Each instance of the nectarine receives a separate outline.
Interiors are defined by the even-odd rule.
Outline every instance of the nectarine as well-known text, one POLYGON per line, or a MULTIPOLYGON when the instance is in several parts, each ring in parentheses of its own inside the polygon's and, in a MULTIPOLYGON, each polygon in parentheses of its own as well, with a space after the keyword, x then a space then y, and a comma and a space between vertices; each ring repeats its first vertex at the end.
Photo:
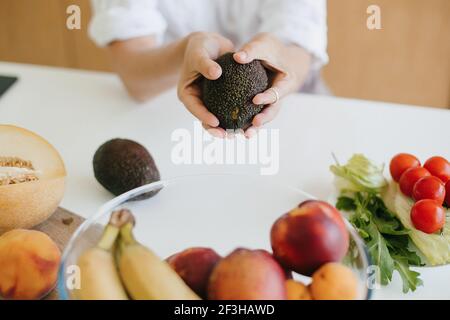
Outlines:
POLYGON ((208 298, 212 300, 281 300, 286 299, 285 272, 269 253, 263 250, 250 250, 241 248, 234 251, 229 255, 221 260, 214 269, 211 275, 208 287, 208 298))
POLYGON ((221 258, 213 249, 196 247, 187 249, 173 255, 166 260, 169 264, 192 290, 201 297, 206 298, 208 281, 213 269, 221 258))
POLYGON ((47 295, 54 287, 56 283, 58 270, 60 261, 60 251, 56 244, 45 234, 39 231, 16 229, 3 234, 0 238, 0 296, 6 299, 39 299, 47 295))
POLYGON ((321 266, 325 263, 339 261, 344 257, 347 252, 349 244, 349 235, 342 217, 338 211, 334 207, 323 201, 308 200, 281 217, 273 224, 271 231, 271 244, 275 258, 286 268, 304 275, 310 275, 321 266))

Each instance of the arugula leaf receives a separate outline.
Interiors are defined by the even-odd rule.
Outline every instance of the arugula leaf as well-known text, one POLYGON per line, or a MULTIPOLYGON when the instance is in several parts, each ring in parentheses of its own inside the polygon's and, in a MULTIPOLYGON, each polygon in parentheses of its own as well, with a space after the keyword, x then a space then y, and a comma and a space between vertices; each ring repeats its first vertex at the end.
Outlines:
POLYGON ((407 293, 410 290, 415 291, 417 287, 423 285, 422 281, 419 277, 420 273, 410 270, 408 262, 405 257, 399 256, 394 255, 395 268, 399 273, 402 279, 403 283, 403 293, 407 293))
POLYGON ((369 253, 374 263, 379 267, 380 273, 380 282, 384 285, 388 284, 392 279, 393 272, 397 269, 402 279, 404 292, 410 290, 414 291, 422 282, 419 278, 420 274, 409 269, 409 265, 421 265, 420 257, 414 252, 408 249, 410 240, 408 235, 409 231, 400 222, 386 207, 382 199, 378 197, 375 193, 367 192, 355 192, 352 198, 347 195, 339 197, 336 206, 340 210, 348 211, 352 212, 349 221, 353 225, 365 242, 369 253))
POLYGON ((376 225, 371 218, 372 214, 371 212, 367 210, 367 198, 364 198, 363 194, 357 193, 354 199, 347 197, 340 197, 338 200, 337 208, 343 211, 342 203, 347 202, 347 209, 353 207, 348 204, 353 200, 354 211, 349 220, 356 229, 365 242, 369 253, 373 261, 380 269, 380 280, 383 285, 387 284, 391 281, 394 268, 394 262, 391 257, 389 251, 388 246, 382 235, 379 231, 376 225))
POLYGON ((409 234, 409 230, 403 228, 403 227, 400 222, 396 219, 387 220, 379 217, 380 216, 374 215, 373 218, 374 222, 381 233, 391 235, 405 235, 409 234))
POLYGON ((409 234, 409 230, 404 227, 399 220, 392 212, 388 210, 382 199, 374 194, 368 194, 367 209, 373 213, 373 219, 379 231, 384 234, 397 235, 404 235, 409 234))
POLYGON ((411 241, 409 236, 396 236, 384 235, 388 242, 389 249, 395 256, 406 258, 410 265, 418 266, 422 266, 424 265, 421 260, 420 256, 415 252, 408 249, 410 246, 411 241))
POLYGON ((354 211, 356 208, 356 206, 353 199, 349 197, 344 196, 340 196, 338 199, 336 206, 337 209, 345 211, 354 211))
POLYGON ((394 268, 394 261, 391 256, 386 242, 382 235, 378 230, 375 224, 371 220, 364 225, 364 230, 369 236, 366 241, 367 248, 371 256, 373 261, 380 269, 380 279, 382 284, 385 285, 391 281, 394 268))

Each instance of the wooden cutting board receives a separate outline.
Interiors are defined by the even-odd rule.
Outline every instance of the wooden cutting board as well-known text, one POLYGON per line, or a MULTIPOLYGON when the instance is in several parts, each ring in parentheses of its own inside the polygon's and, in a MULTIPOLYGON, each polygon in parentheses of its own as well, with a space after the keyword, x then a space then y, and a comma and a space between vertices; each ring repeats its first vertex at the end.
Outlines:
POLYGON ((81 224, 85 219, 77 215, 62 208, 58 208, 56 212, 47 220, 34 228, 47 234, 53 239, 62 252, 70 238, 75 231, 81 224))
MULTIPOLYGON (((77 215, 62 208, 58 208, 56 212, 47 220, 33 229, 37 230, 42 231, 51 237, 55 242, 58 246, 62 252, 69 240, 72 235, 85 219, 77 215)), ((44 299, 49 300, 58 300, 58 293, 56 289, 55 289, 44 299)))

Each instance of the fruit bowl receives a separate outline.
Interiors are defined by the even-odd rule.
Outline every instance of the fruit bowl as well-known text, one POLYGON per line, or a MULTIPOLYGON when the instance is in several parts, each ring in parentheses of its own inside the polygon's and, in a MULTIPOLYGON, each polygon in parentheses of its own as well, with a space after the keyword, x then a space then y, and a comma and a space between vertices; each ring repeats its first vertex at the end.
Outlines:
MULTIPOLYGON (((265 249, 271 251, 270 238, 270 231, 273 224, 279 217, 302 202, 315 198, 298 189, 273 183, 265 177, 240 175, 195 175, 157 182, 137 188, 113 199, 102 206, 99 211, 83 223, 73 235, 64 252, 59 275, 58 286, 61 299, 74 299, 72 288, 78 257, 87 249, 94 246, 100 237, 103 226, 107 224, 112 211, 122 208, 130 209, 136 218, 135 235, 138 241, 155 251, 163 259, 189 247, 211 247, 222 255, 226 255, 236 248, 265 249), (139 196, 156 190, 161 190, 151 199, 135 201, 139 196)), ((363 242, 347 222, 347 228, 350 234, 351 246, 345 261, 354 271, 359 280, 358 299, 369 299, 372 291, 367 287, 368 277, 366 270, 370 264, 363 242)), ((294 275, 304 281, 309 281, 305 277, 294 275)))

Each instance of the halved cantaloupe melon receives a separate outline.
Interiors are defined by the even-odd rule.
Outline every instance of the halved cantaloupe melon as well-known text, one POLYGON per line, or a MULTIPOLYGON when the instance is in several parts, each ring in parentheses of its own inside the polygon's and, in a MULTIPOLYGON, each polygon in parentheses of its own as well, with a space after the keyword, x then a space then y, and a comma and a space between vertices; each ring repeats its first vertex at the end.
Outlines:
POLYGON ((62 199, 64 192, 66 172, 63 161, 56 149, 46 140, 30 131, 11 125, 0 125, 0 231, 18 228, 30 228, 48 219, 54 212, 62 199))

